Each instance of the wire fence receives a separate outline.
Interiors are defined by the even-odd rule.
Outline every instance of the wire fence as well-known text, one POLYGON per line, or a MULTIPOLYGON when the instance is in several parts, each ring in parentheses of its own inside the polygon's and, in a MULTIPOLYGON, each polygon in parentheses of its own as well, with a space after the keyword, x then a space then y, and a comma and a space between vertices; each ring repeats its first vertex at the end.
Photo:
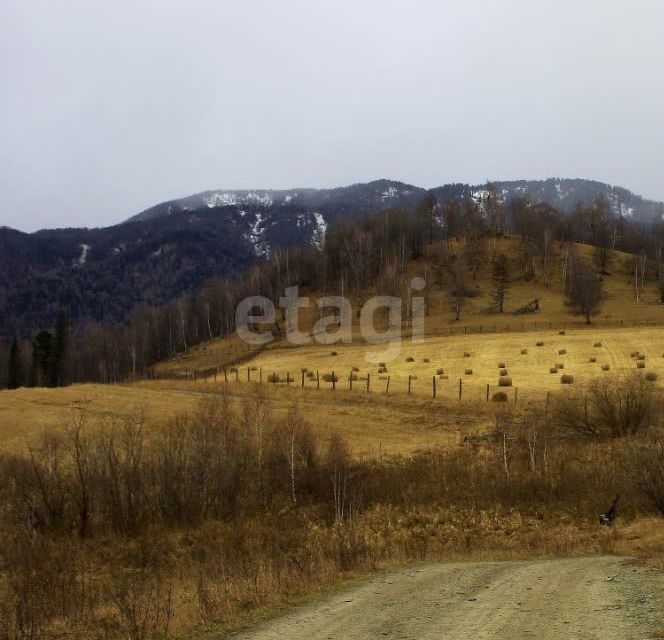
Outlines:
POLYGON ((274 389, 283 388, 319 391, 411 396, 415 399, 505 403, 514 404, 536 401, 547 401, 565 385, 561 383, 546 389, 520 388, 516 386, 477 382, 462 378, 450 379, 446 376, 433 375, 429 377, 411 375, 401 376, 362 374, 347 372, 302 369, 296 372, 269 370, 255 366, 232 366, 163 373, 153 379, 183 381, 202 384, 211 383, 266 385, 274 389))

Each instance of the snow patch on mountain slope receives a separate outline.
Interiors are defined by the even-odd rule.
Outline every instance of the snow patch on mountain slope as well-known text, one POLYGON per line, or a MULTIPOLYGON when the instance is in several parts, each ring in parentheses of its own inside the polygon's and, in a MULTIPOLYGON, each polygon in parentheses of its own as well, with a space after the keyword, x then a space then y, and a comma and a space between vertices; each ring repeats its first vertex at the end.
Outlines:
POLYGON ((271 195, 266 192, 237 192, 227 191, 225 192, 215 192, 210 194, 205 198, 205 202, 208 208, 213 208, 219 206, 228 206, 247 205, 251 204, 265 206, 271 206, 273 202, 271 195))
POLYGON ((324 250, 327 230, 327 223, 322 215, 318 212, 313 212, 313 216, 316 224, 316 227, 312 234, 312 244, 320 251, 324 250))
MULTIPOLYGON (((250 232, 244 235, 245 239, 250 243, 253 248, 254 252, 257 257, 269 257, 271 247, 265 240, 265 234, 266 222, 263 213, 257 212, 255 215, 253 223, 250 223, 250 232)), ((246 212, 239 212, 243 214, 246 212)))
POLYGON ((84 265, 87 261, 88 255, 91 248, 91 246, 87 244, 80 244, 81 252, 81 253, 78 259, 78 264, 80 265, 84 265))
POLYGON ((390 186, 380 194, 381 201, 384 201, 396 198, 397 197, 406 197, 411 195, 411 191, 397 188, 398 187, 390 186))

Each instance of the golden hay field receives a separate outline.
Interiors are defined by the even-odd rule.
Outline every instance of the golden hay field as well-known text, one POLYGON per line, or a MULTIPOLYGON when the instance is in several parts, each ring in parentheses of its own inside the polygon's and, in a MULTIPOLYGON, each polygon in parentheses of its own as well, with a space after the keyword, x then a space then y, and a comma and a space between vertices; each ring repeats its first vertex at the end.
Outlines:
MULTIPOLYGON (((518 406, 544 400, 548 391, 555 393, 561 389, 560 377, 564 372, 574 376, 576 385, 597 376, 613 376, 636 370, 637 362, 646 363, 643 371, 658 373, 658 386, 664 379, 664 329, 654 327, 642 328, 602 329, 594 328, 567 330, 564 336, 556 331, 505 333, 427 338, 423 345, 404 341, 400 355, 392 362, 386 362, 390 381, 389 395, 385 394, 386 382, 365 359, 366 344, 271 349, 238 366, 238 383, 230 373, 228 388, 237 403, 253 394, 262 368, 262 390, 270 396, 276 416, 285 414, 291 406, 297 405, 322 439, 335 432, 347 438, 357 456, 395 454, 433 446, 454 446, 463 435, 490 428, 496 404, 485 402, 488 383, 491 395, 498 390, 499 363, 504 363, 514 387, 502 389, 513 402, 514 388, 518 388, 518 406), (317 391, 315 378, 305 377, 305 389, 300 389, 302 368, 319 371, 322 387, 317 391), (432 378, 441 367, 449 379, 437 379, 437 399, 432 399, 432 378), (333 370, 339 378, 334 392, 322 376, 333 370), (348 378, 352 367, 359 368, 353 390, 349 390, 348 378), (275 385, 267 381, 272 372, 280 374, 282 382, 275 385), (549 373, 549 368, 561 362, 565 367, 556 374, 549 373), (459 379, 463 380, 463 403, 458 402, 459 379), (630 355, 637 350, 646 357, 641 362, 630 355), (257 368, 250 373, 253 384, 247 384, 247 367, 257 368), (366 373, 371 377, 370 393, 366 393, 366 373), (287 371, 294 380, 288 387, 284 382, 287 371), (411 396, 407 394, 408 376, 412 375, 411 396), (610 366, 608 373, 601 370, 603 363, 610 366), (463 373, 470 367, 473 375, 463 373)), ((149 427, 156 428, 179 413, 193 412, 202 399, 219 394, 224 384, 220 375, 216 384, 211 379, 196 382, 172 380, 145 381, 118 385, 79 385, 58 389, 24 389, 0 392, 0 449, 20 449, 35 443, 44 431, 62 428, 71 410, 81 409, 96 417, 144 413, 149 427)))
MULTIPOLYGON (((558 331, 524 332, 431 337, 419 345, 403 340, 399 356, 390 362, 386 361, 387 373, 378 374, 378 365, 368 363, 365 357, 367 350, 378 351, 382 348, 363 344, 301 347, 296 349, 272 350, 257 355, 253 360, 238 367, 240 380, 247 380, 247 366, 262 368, 264 383, 274 371, 284 381, 288 372, 295 380, 292 385, 301 385, 301 368, 319 372, 321 388, 330 388, 332 383, 323 381, 322 376, 334 371, 339 380, 336 384, 337 390, 348 389, 351 370, 355 367, 360 379, 354 382, 353 393, 361 393, 366 387, 365 376, 370 373, 370 391, 384 394, 387 383, 386 376, 390 377, 389 393, 406 392, 410 374, 412 395, 432 397, 432 378, 436 377, 437 399, 458 400, 459 380, 463 382, 463 400, 479 401, 485 399, 487 384, 491 395, 498 390, 499 364, 504 364, 513 386, 503 389, 511 398, 518 387, 518 401, 536 401, 545 399, 547 392, 560 391, 562 374, 572 374, 575 384, 600 376, 613 376, 636 370, 638 361, 644 364, 643 372, 655 372, 660 380, 664 379, 664 328, 648 327, 640 328, 602 329, 592 328, 568 330, 561 336, 558 331), (630 354, 639 351, 646 360, 638 360, 630 354), (563 364, 556 373, 550 373, 550 368, 563 364), (447 380, 436 374, 441 368, 447 380), (609 365, 609 371, 602 371, 602 365, 609 365), (600 341, 601 347, 593 346, 600 341)), ((305 377, 305 387, 317 387, 316 378, 305 377)), ((259 372, 254 370, 251 375, 257 380, 259 372)))

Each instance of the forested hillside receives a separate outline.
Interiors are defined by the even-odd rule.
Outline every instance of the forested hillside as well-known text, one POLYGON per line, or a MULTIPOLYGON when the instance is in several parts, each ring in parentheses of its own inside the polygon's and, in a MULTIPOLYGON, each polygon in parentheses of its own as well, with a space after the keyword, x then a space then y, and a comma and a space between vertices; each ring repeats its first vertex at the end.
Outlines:
MULTIPOLYGON (((628 238, 632 231, 653 224, 664 206, 643 200, 625 190, 584 180, 553 180, 537 182, 505 182, 491 186, 446 185, 430 191, 395 181, 382 180, 335 189, 299 189, 288 191, 212 191, 159 205, 138 215, 126 223, 103 229, 57 229, 28 234, 0 227, 0 338, 29 337, 42 328, 53 326, 59 311, 65 310, 75 328, 91 323, 123 323, 141 306, 161 306, 181 296, 193 294, 209 277, 234 277, 254 263, 269 260, 277 249, 295 245, 321 252, 332 227, 391 211, 393 216, 429 217, 433 229, 426 241, 456 233, 457 217, 447 202, 476 206, 485 213, 499 203, 505 230, 514 228, 515 216, 524 202, 542 205, 541 216, 552 210, 581 221, 598 198, 603 202, 602 216, 614 220, 615 239, 603 243, 633 251, 639 248, 628 238)), ((574 235, 584 241, 596 241, 577 229, 574 235)))

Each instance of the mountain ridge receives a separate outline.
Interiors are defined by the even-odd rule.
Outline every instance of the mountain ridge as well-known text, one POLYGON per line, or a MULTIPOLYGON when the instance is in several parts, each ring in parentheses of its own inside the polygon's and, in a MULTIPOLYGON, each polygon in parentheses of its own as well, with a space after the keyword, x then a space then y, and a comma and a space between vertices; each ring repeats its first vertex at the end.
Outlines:
MULTIPOLYGON (((158 204, 111 227, 50 229, 27 233, 0 226, 0 335, 27 334, 53 324, 59 308, 69 309, 74 324, 90 322, 124 322, 140 305, 164 305, 185 294, 192 294, 207 279, 217 276, 236 276, 258 260, 268 258, 274 247, 300 244, 322 249, 329 227, 341 220, 359 219, 397 207, 413 213, 428 190, 402 182, 383 179, 330 189, 240 190, 211 190, 158 204)), ((493 183, 506 202, 523 195, 538 201, 546 201, 562 211, 571 212, 577 204, 591 205, 597 196, 604 196, 615 214, 646 224, 660 218, 664 204, 643 199, 622 188, 580 179, 552 179, 540 181, 510 181, 493 183)), ((449 184, 429 190, 441 204, 450 197, 480 201, 486 194, 486 185, 449 184)))

